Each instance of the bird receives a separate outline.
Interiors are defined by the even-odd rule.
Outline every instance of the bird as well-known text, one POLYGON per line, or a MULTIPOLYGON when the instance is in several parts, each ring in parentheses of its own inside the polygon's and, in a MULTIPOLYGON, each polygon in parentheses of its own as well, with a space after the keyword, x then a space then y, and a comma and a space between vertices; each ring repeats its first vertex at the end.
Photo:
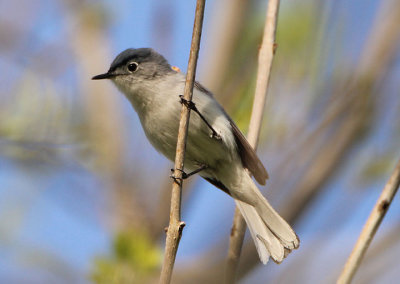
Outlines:
POLYGON ((196 81, 193 90, 193 96, 190 102, 184 100, 182 96, 185 84, 185 74, 170 65, 162 55, 150 48, 129 48, 120 53, 113 61, 107 72, 93 77, 92 80, 109 79, 125 95, 138 115, 146 137, 156 150, 173 162, 175 158, 181 103, 185 104, 197 113, 190 116, 184 164, 189 173, 183 172, 184 178, 196 173, 209 182, 226 193, 233 198, 245 220, 257 250, 261 263, 266 264, 271 257, 275 263, 280 263, 294 249, 299 247, 299 238, 289 224, 279 215, 262 194, 255 182, 261 185, 265 185, 268 178, 268 173, 256 153, 232 119, 217 101, 212 93, 196 81))

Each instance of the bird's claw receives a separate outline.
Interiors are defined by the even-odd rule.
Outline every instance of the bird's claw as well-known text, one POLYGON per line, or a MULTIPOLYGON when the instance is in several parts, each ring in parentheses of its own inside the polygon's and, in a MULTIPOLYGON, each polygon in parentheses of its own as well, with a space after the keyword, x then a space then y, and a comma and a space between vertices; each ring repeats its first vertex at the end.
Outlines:
POLYGON ((185 99, 183 95, 179 95, 180 101, 180 103, 184 105, 188 108, 192 110, 196 110, 197 112, 197 109, 195 103, 193 101, 189 101, 185 99))
POLYGON ((172 174, 171 173, 170 178, 172 178, 176 183, 180 183, 179 180, 182 180, 188 178, 188 175, 181 169, 176 169, 181 172, 182 172, 182 176, 180 178, 175 176, 174 174, 175 170, 174 169, 170 169, 172 174))

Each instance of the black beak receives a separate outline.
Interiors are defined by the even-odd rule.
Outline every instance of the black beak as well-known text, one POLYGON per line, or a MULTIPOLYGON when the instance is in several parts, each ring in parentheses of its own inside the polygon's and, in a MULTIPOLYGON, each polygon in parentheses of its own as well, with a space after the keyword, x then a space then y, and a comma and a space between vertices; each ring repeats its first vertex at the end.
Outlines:
POLYGON ((110 78, 114 77, 114 74, 108 72, 103 74, 102 74, 94 76, 93 78, 92 76, 92 80, 110 79, 110 78))

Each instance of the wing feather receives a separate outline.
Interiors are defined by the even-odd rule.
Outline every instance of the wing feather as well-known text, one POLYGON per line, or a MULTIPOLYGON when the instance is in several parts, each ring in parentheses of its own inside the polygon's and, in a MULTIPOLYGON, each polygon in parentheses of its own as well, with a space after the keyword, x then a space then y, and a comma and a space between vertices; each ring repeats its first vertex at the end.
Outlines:
POLYGON ((262 163, 259 159, 256 153, 245 137, 235 123, 231 119, 231 125, 241 159, 244 166, 246 168, 249 170, 259 184, 265 185, 266 181, 268 178, 268 174, 265 168, 262 163))
MULTIPOLYGON (((249 170, 259 184, 265 185, 268 174, 265 168, 262 163, 259 159, 256 153, 245 137, 240 130, 229 116, 224 109, 220 106, 222 110, 230 122, 232 130, 238 149, 238 150, 243 166, 249 170)), ((196 81, 194 85, 198 90, 212 97, 213 97, 213 94, 198 82, 196 81)), ((210 179, 209 182, 214 183, 210 179)), ((220 186, 216 185, 217 187, 221 188, 220 186)))

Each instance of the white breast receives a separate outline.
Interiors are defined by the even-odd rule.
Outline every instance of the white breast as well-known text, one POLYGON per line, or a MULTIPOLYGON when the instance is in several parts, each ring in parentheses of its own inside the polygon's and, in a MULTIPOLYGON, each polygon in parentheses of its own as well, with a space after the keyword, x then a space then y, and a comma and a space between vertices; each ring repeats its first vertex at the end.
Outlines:
MULTIPOLYGON (((147 86, 136 86, 137 90, 135 96, 129 95, 128 97, 138 114, 147 137, 153 146, 170 160, 174 161, 177 140, 177 136, 181 107, 179 95, 183 95, 185 76, 181 73, 176 73, 167 78, 151 83, 151 87, 147 86), (145 93, 142 89, 146 89, 145 93)), ((237 158, 235 141, 228 118, 213 97, 194 88, 193 100, 197 108, 222 138, 222 141, 210 137, 211 131, 195 112, 191 112, 186 152, 185 167, 192 169, 197 168, 199 164, 205 164, 211 167, 218 167, 218 164, 229 162, 237 158)))

